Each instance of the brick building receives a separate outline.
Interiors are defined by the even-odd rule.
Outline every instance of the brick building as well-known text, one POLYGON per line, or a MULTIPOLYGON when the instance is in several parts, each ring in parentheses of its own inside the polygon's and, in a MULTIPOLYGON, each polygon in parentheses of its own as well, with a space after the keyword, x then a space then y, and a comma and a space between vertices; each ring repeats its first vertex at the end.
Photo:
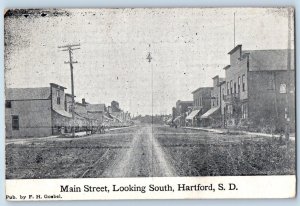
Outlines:
POLYGON ((226 94, 224 98, 226 105, 224 113, 227 127, 244 128, 269 132, 277 130, 282 131, 288 125, 294 132, 295 126, 295 95, 294 56, 294 50, 242 50, 242 45, 238 45, 229 52, 230 58, 230 65, 225 67, 226 79, 226 94))

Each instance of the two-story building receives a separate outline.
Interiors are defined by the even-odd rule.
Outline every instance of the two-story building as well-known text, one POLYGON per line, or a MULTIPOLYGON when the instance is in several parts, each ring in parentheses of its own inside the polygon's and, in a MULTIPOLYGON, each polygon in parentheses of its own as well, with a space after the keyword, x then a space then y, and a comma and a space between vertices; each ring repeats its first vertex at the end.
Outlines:
POLYGON ((65 95, 64 91, 66 88, 50 82, 50 87, 26 88, 5 88, 5 95, 6 99, 5 104, 5 117, 6 137, 36 137, 53 135, 60 133, 62 128, 70 127, 72 116, 65 108, 65 95))
POLYGON ((186 118, 186 125, 189 126, 201 126, 201 122, 200 119, 201 115, 208 111, 211 107, 211 90, 214 88, 210 87, 200 87, 192 92, 193 96, 193 102, 192 100, 193 105, 192 106, 192 110, 186 118))
POLYGON ((294 50, 242 50, 242 45, 238 45, 229 52, 230 58, 230 65, 225 67, 226 79, 226 95, 224 99, 226 103, 225 113, 226 123, 228 127, 245 127, 255 129, 275 131, 282 131, 288 125, 293 131, 295 128, 295 113, 289 111, 295 111, 295 97, 294 54, 294 50))
POLYGON ((221 78, 217 75, 218 76, 213 77, 213 86, 211 90, 210 107, 210 109, 203 114, 202 114, 200 118, 203 126, 222 127, 224 122, 222 114, 222 110, 224 107, 224 102, 223 98, 224 96, 222 92, 224 92, 225 84, 225 79, 221 78))

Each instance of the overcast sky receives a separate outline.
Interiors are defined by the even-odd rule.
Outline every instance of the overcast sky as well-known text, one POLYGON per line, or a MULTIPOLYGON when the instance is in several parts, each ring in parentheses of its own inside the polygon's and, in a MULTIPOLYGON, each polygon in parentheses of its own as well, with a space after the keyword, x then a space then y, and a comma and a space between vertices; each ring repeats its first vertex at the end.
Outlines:
POLYGON ((287 10, 279 9, 228 9, 141 9, 65 10, 69 15, 50 16, 49 14, 44 17, 36 15, 25 17, 8 16, 5 20, 5 67, 6 87, 47 87, 52 82, 67 87, 67 93, 71 91, 69 64, 63 62, 69 60, 68 53, 59 50, 58 46, 67 44, 80 43, 80 50, 74 50, 74 59, 80 63, 74 65, 75 94, 78 102, 84 97, 89 103, 104 103, 108 105, 113 100, 119 101, 121 109, 135 114, 169 114, 177 100, 192 100, 191 92, 199 87, 212 85, 212 78, 216 75, 225 76, 222 68, 229 64, 229 57, 228 52, 234 47, 234 11, 236 15, 236 44, 242 44, 244 50, 263 49, 286 49, 288 45, 288 23, 287 10), (146 58, 149 51, 153 58, 150 64, 146 58), (153 80, 151 73, 153 68, 153 80))

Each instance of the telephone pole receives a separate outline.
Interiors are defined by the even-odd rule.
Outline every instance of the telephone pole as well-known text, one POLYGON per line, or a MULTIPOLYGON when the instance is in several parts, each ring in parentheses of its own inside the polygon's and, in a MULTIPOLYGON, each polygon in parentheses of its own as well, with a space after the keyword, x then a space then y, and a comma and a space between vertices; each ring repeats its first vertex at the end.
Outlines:
POLYGON ((234 33, 233 31, 234 35, 234 43, 233 41, 234 44, 233 49, 235 46, 235 41, 236 37, 235 36, 235 32, 236 28, 235 27, 236 27, 235 22, 235 13, 234 11, 234 33))
POLYGON ((74 53, 71 51, 75 50, 80 49, 80 44, 73 44, 71 45, 66 45, 57 47, 63 50, 60 51, 68 51, 69 55, 69 60, 67 63, 66 61, 63 63, 71 65, 70 66, 71 78, 71 83, 72 101, 72 106, 71 104, 72 110, 71 108, 72 114, 72 136, 74 139, 75 135, 75 116, 74 112, 75 108, 74 89, 74 85, 73 70, 73 64, 79 63, 77 61, 73 61, 72 54, 74 53))

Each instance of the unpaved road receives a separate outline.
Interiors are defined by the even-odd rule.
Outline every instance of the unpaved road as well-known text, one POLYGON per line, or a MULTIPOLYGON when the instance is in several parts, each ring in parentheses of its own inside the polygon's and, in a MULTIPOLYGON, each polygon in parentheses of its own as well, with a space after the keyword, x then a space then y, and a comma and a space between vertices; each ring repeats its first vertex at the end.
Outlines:
POLYGON ((200 176, 245 175, 274 175, 295 174, 295 142, 291 141, 283 145, 277 141, 270 141, 270 138, 254 138, 248 135, 229 135, 179 128, 175 129, 161 125, 137 125, 136 127, 124 128, 103 134, 98 134, 77 138, 37 138, 22 140, 12 140, 6 143, 6 178, 11 179, 64 178, 88 178, 111 177, 143 177, 200 176))
POLYGON ((129 148, 122 150, 119 154, 117 159, 103 172, 102 177, 151 177, 172 176, 176 176, 176 172, 169 162, 164 152, 154 136, 152 131, 153 129, 151 125, 144 127, 139 127, 137 131, 133 136, 132 141, 129 148))

